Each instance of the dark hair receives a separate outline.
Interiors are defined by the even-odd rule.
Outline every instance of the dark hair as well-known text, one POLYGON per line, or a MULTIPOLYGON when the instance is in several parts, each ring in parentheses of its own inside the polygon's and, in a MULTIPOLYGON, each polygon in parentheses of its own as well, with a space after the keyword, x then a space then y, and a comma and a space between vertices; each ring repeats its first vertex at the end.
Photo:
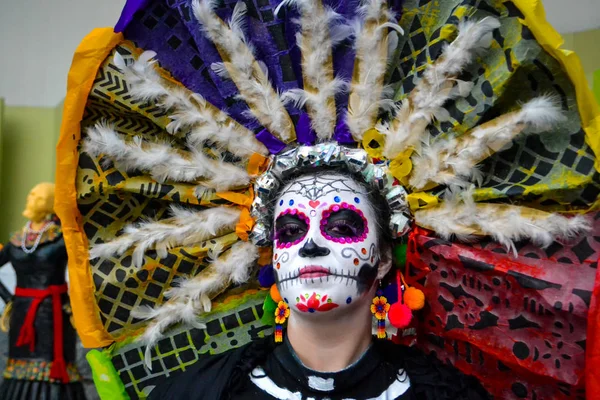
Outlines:
POLYGON ((391 214, 388 204, 383 194, 364 179, 363 176, 357 173, 353 173, 346 168, 340 167, 321 166, 319 167, 308 167, 300 168, 284 178, 281 185, 272 200, 274 205, 275 200, 279 197, 284 187, 295 180, 303 177, 315 175, 334 174, 350 178, 363 188, 376 217, 375 224, 376 224, 380 241, 379 245, 386 245, 391 246, 393 239, 389 226, 391 214))

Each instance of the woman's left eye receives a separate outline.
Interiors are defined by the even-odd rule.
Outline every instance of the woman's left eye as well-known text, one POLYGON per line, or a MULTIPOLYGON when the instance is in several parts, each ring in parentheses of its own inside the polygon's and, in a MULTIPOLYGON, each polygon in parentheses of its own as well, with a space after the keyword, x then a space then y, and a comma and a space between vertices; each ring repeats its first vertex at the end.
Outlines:
POLYGON ((334 237, 348 237, 352 238, 361 236, 363 234, 364 226, 362 222, 347 220, 337 220, 335 221, 330 221, 327 225, 325 231, 330 235, 334 237))

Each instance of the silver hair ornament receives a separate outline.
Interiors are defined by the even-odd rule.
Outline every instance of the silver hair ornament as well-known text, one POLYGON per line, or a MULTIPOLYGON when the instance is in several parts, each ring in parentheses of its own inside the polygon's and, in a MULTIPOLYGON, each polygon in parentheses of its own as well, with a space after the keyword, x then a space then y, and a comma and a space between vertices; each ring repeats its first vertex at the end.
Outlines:
POLYGON ((406 235, 410 229, 412 219, 407 200, 407 192, 403 186, 394 184, 394 179, 387 167, 387 163, 375 164, 365 150, 347 147, 332 142, 308 146, 300 146, 287 150, 276 156, 272 156, 270 164, 266 172, 255 181, 254 187, 256 196, 251 209, 251 215, 257 220, 250 236, 253 243, 258 246, 271 246, 271 237, 274 196, 277 192, 281 184, 281 180, 302 168, 327 166, 334 167, 344 167, 354 173, 360 173, 368 184, 382 193, 387 201, 391 211, 390 226, 392 236, 396 238, 406 235))

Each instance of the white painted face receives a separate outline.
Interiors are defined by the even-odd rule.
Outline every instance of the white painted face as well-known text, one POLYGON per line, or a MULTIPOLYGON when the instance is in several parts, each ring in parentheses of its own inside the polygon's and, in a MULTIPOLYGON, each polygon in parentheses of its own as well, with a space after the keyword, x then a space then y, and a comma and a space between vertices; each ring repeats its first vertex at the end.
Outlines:
POLYGON ((296 315, 316 315, 324 313, 336 313, 355 304, 367 296, 376 279, 380 255, 378 249, 378 236, 375 224, 376 218, 364 189, 350 178, 332 173, 321 175, 307 175, 297 179, 286 186, 277 200, 275 210, 273 261, 280 293, 296 315))

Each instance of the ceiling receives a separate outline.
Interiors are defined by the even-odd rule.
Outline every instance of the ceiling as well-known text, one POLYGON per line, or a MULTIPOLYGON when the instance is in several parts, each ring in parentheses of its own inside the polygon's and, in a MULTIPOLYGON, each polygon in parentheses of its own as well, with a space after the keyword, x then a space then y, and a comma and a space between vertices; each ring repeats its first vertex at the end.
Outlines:
MULTIPOLYGON (((542 2, 546 10, 548 20, 555 28, 559 33, 567 33, 578 32, 587 30, 600 28, 600 0, 543 0, 542 2)), ((526 0, 529 1, 540 1, 538 0, 526 0)))

